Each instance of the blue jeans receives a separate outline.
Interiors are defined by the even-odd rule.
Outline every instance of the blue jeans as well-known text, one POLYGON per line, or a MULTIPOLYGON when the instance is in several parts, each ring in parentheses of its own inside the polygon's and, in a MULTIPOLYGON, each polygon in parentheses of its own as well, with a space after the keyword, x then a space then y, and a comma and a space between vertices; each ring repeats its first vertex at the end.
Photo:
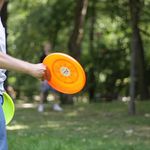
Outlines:
POLYGON ((5 120, 2 107, 3 98, 1 94, 0 96, 0 150, 8 150, 7 139, 6 133, 6 129, 5 120))

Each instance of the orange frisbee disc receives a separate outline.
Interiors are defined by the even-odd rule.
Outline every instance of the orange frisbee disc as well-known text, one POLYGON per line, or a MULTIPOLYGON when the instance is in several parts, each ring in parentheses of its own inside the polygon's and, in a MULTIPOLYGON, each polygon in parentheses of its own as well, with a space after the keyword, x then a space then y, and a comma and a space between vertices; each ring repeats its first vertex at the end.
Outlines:
POLYGON ((58 91, 67 94, 73 94, 78 92, 81 91, 85 84, 86 79, 84 70, 83 69, 81 65, 75 59, 70 56, 66 54, 60 53, 52 53, 45 57, 44 61, 43 59, 43 64, 47 67, 47 71, 51 72, 50 73, 50 78, 45 78, 48 82, 48 84, 58 91))

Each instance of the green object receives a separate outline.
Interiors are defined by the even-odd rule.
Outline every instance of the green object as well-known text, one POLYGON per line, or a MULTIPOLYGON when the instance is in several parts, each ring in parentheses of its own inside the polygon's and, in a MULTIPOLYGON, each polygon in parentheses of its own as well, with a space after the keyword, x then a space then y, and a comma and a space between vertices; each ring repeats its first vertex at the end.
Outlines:
POLYGON ((14 115, 15 110, 14 103, 11 97, 5 92, 3 94, 4 101, 2 106, 5 118, 6 124, 7 125, 12 119, 14 115))

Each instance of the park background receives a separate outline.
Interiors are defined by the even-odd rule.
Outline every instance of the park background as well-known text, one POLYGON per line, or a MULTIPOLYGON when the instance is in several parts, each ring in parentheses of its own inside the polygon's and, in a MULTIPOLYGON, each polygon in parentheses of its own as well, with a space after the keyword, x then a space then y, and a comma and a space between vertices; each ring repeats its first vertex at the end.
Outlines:
POLYGON ((65 95, 60 93, 60 100, 64 109, 64 113, 59 113, 53 112, 48 109, 42 114, 37 113, 36 107, 39 91, 40 82, 29 76, 13 72, 8 72, 8 79, 5 85, 12 87, 16 93, 15 97, 16 113, 12 122, 7 126, 9 146, 12 150, 26 149, 31 150, 101 150, 120 150, 129 149, 142 150, 140 149, 148 150, 150 145, 149 139, 150 137, 150 112, 149 108, 150 92, 150 80, 149 76, 150 72, 150 28, 149 24, 150 20, 150 0, 93 0, 33 0, 12 0, 6 1, 1 14, 2 20, 7 32, 7 49, 9 54, 15 57, 34 63, 38 63, 42 50, 43 43, 49 41, 52 46, 52 52, 61 52, 69 54, 79 61, 85 70, 87 79, 84 89, 79 93, 72 95, 65 95))

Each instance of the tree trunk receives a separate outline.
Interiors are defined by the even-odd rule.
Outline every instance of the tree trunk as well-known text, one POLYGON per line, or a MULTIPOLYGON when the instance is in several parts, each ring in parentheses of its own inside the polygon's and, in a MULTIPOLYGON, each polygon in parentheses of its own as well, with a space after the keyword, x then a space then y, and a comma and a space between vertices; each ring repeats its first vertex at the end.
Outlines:
MULTIPOLYGON (((93 0, 92 3, 91 7, 90 22, 90 30, 89 39, 90 51, 89 49, 91 61, 92 63, 94 58, 93 54, 94 52, 93 53, 94 49, 94 37, 95 29, 94 25, 95 27, 96 17, 96 10, 95 5, 96 7, 97 0, 93 0)), ((95 72, 94 65, 92 65, 89 70, 89 98, 90 102, 94 102, 95 100, 94 101, 95 94, 95 90, 96 86, 95 88, 96 83, 94 82, 96 82, 95 77, 94 70, 95 72)))
POLYGON ((145 69, 146 71, 145 60, 144 52, 143 43, 141 37, 139 28, 137 28, 137 34, 136 32, 137 36, 136 34, 137 40, 136 38, 137 44, 138 49, 139 47, 137 54, 138 52, 137 58, 138 74, 138 89, 140 97, 141 100, 145 100, 149 98, 148 86, 147 85, 146 77, 145 74, 146 76, 145 69))
POLYGON ((138 28, 140 13, 141 1, 139 0, 129 0, 129 3, 131 18, 132 38, 131 41, 131 68, 130 72, 131 78, 130 91, 130 95, 131 99, 129 105, 129 113, 133 115, 136 112, 135 107, 135 98, 136 94, 135 90, 136 86, 136 82, 138 85, 138 92, 140 95, 141 99, 149 97, 148 96, 148 90, 146 85, 145 74, 145 63, 144 54, 144 50, 140 33, 139 26, 138 28))
POLYGON ((68 45, 69 50, 71 55, 75 57, 75 58, 79 60, 80 59, 81 49, 81 44, 83 36, 83 27, 84 23, 87 10, 88 2, 88 0, 77 0, 77 3, 75 13, 75 17, 74 28, 69 40, 68 45))
POLYGON ((148 88, 146 79, 145 74, 145 60, 143 44, 142 39, 140 34, 140 30, 138 25, 139 25, 140 16, 140 12, 142 5, 142 0, 130 0, 131 19, 131 25, 133 34, 132 41, 132 49, 134 49, 135 50, 137 54, 136 58, 137 68, 137 80, 138 88, 137 86, 138 91, 137 91, 139 94, 141 99, 148 99, 149 97, 148 88))
MULTIPOLYGON (((87 12, 88 0, 77 0, 77 3, 75 13, 75 19, 73 31, 71 35, 68 43, 69 53, 78 60, 80 60, 81 48, 81 44, 83 36, 83 27, 85 19, 86 13, 87 12)), ((62 97, 61 101, 64 102, 62 103, 68 104, 66 103, 73 104, 73 99, 72 95, 63 95, 64 98, 65 96, 65 102, 62 97)))

